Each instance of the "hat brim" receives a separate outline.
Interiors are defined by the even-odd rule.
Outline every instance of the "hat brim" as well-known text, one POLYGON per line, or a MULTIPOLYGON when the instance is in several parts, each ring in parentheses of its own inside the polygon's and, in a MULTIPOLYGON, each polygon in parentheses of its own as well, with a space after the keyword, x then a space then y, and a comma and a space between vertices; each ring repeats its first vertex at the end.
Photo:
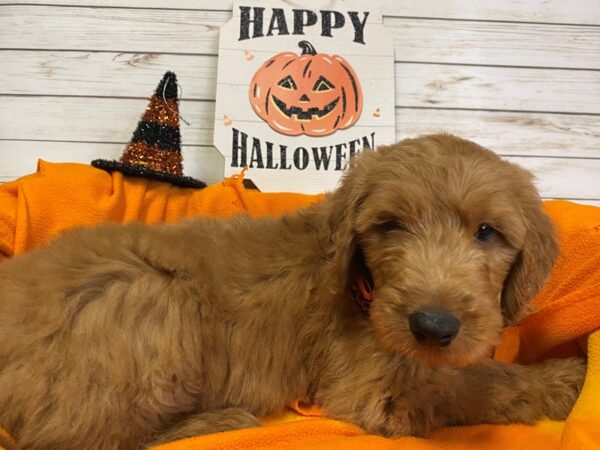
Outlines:
POLYGON ((140 166, 136 166, 123 163, 113 160, 112 161, 100 159, 96 159, 91 162, 93 166, 110 172, 114 171, 118 171, 130 176, 138 177, 149 178, 161 181, 165 181, 181 187, 198 188, 202 188, 207 187, 205 183, 192 177, 175 175, 163 172, 156 171, 140 166))

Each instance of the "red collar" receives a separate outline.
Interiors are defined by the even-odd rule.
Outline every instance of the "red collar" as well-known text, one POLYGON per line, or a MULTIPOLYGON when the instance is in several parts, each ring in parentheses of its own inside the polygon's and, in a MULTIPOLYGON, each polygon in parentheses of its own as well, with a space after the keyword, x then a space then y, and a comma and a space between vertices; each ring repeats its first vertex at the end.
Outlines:
POLYGON ((351 287, 351 291, 356 304, 358 307, 361 313, 365 318, 369 318, 371 303, 373 299, 373 284, 370 280, 370 276, 363 274, 359 274, 354 281, 351 287))

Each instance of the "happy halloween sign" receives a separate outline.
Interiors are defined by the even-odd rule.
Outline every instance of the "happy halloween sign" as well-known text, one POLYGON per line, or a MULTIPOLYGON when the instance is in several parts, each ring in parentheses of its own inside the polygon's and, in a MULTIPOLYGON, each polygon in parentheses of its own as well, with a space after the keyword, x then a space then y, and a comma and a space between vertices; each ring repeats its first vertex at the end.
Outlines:
POLYGON ((246 165, 250 170, 249 175, 263 191, 289 191, 316 193, 334 189, 351 158, 359 152, 395 142, 393 41, 383 27, 381 15, 368 6, 368 2, 326 1, 321 8, 318 1, 291 2, 275 1, 234 1, 232 19, 220 29, 220 38, 214 137, 215 145, 225 158, 225 176, 236 174, 246 165))

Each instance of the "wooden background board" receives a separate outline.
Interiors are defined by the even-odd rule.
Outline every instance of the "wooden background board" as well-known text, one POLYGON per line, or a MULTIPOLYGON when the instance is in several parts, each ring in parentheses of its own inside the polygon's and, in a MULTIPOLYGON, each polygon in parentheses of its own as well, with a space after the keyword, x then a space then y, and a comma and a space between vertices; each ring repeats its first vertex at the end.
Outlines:
MULTIPOLYGON (((600 1, 596 0, 430 0, 422 2, 376 0, 384 14, 383 22, 394 37, 395 53, 397 139, 435 131, 449 131, 470 138, 534 171, 543 196, 600 205, 600 1)), ((148 97, 165 70, 177 71, 183 90, 181 112, 192 126, 181 125, 186 173, 213 183, 221 179, 224 161, 212 145, 219 27, 231 17, 231 0, 79 0, 0 1, 0 182, 35 171, 37 157, 52 161, 88 162, 95 157, 115 158, 120 155, 146 105, 148 97)))

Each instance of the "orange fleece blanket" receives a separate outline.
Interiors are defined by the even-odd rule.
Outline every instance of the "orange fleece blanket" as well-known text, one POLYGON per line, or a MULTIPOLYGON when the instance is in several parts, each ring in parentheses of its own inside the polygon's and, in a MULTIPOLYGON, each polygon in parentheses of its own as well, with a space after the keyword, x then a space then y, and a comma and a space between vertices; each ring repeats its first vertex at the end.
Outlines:
MULTIPOLYGON (((410 437, 389 439, 365 434, 355 426, 322 417, 318 408, 308 409, 295 406, 284 416, 265 419, 265 427, 196 437, 160 446, 156 450, 234 449, 248 448, 269 449, 440 449, 567 449, 600 448, 600 331, 593 331, 600 328, 600 208, 558 201, 544 203, 546 210, 555 222, 561 244, 562 254, 544 290, 535 300, 537 311, 523 321, 521 327, 508 329, 495 355, 503 361, 529 363, 555 356, 588 355, 588 369, 584 388, 572 413, 565 422, 544 420, 533 426, 517 425, 488 425, 444 428, 426 439, 410 437)), ((268 194, 245 189, 242 184, 243 175, 231 178, 202 190, 182 189, 157 181, 124 177, 119 173, 110 174, 82 164, 53 164, 40 161, 37 173, 0 186, 0 258, 24 252, 49 241, 57 234, 70 227, 112 221, 176 222, 185 218, 203 215, 229 216, 243 211, 255 216, 280 214, 320 200, 323 196, 310 196, 298 194, 268 194)))
POLYGON ((164 182, 142 178, 127 177, 118 172, 109 173, 87 165, 71 163, 50 163, 39 160, 37 172, 0 186, 0 258, 21 253, 46 243, 65 229, 77 226, 90 226, 109 221, 123 223, 133 221, 152 223, 163 222, 174 223, 190 217, 205 216, 230 216, 243 211, 255 216, 281 214, 319 200, 322 196, 280 193, 263 193, 242 187, 243 174, 203 189, 185 189, 164 182))

